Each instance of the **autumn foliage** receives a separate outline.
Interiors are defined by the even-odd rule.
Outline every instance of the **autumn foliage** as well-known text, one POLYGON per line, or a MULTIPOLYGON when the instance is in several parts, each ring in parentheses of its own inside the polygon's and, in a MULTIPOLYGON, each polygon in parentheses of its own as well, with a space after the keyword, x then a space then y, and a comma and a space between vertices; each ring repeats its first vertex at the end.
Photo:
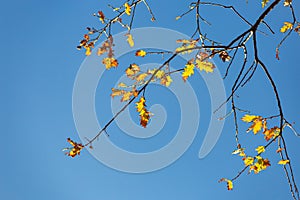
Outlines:
MULTIPOLYGON (((300 35, 300 24, 296 19, 292 5, 292 0, 276 1, 262 0, 261 3, 263 11, 259 16, 254 24, 250 24, 234 7, 210 2, 203 2, 199 1, 191 3, 188 11, 174 19, 180 20, 186 15, 195 10, 196 18, 197 28, 194 34, 188 39, 178 38, 176 42, 178 46, 173 52, 169 52, 159 51, 155 52, 144 49, 140 49, 134 52, 134 56, 142 58, 150 56, 153 54, 170 55, 160 67, 143 69, 135 62, 134 62, 122 69, 128 81, 118 83, 117 87, 111 89, 111 98, 115 98, 124 103, 124 109, 131 103, 135 103, 136 113, 142 127, 146 128, 150 122, 153 114, 147 109, 146 102, 147 98, 144 93, 148 85, 155 82, 167 87, 171 85, 173 81, 172 77, 174 73, 180 73, 183 82, 188 81, 196 72, 210 74, 217 68, 211 59, 216 58, 220 60, 227 67, 224 78, 226 78, 238 51, 242 52, 244 61, 242 63, 238 76, 235 80, 232 88, 232 92, 227 100, 224 104, 231 102, 232 111, 227 115, 223 119, 233 114, 235 129, 235 135, 237 146, 232 154, 237 156, 241 161, 244 168, 233 178, 221 178, 218 182, 226 182, 228 190, 233 190, 233 183, 243 172, 247 171, 248 173, 257 174, 269 168, 273 162, 268 159, 265 154, 269 149, 270 145, 278 144, 278 149, 272 153, 279 155, 279 159, 275 162, 284 168, 293 198, 299 200, 299 194, 284 140, 283 130, 289 128, 296 133, 291 123, 287 121, 282 112, 282 107, 276 86, 266 66, 257 53, 258 44, 256 34, 259 30, 258 27, 264 23, 273 32, 264 19, 272 10, 275 7, 281 2, 284 7, 290 8, 293 17, 293 21, 285 21, 279 29, 280 34, 286 34, 279 43, 275 51, 275 57, 279 60, 280 47, 292 32, 300 35), (236 95, 236 91, 248 83, 259 66, 262 68, 272 87, 277 103, 279 114, 267 117, 256 115, 252 115, 236 106, 235 101, 236 95), (235 37, 226 45, 217 42, 209 38, 201 32, 200 21, 207 23, 201 16, 199 7, 203 5, 208 5, 231 10, 246 23, 251 27, 248 30, 235 37), (246 145, 240 143, 238 138, 240 133, 239 123, 243 123, 247 125, 247 129, 242 131, 245 134, 263 135, 263 140, 251 152, 256 152, 255 155, 248 154, 251 150, 247 149, 246 145), (177 55, 188 55, 192 57, 183 66, 179 66, 175 71, 171 71, 169 64, 177 55), (252 43, 254 54, 252 64, 248 65, 249 62, 248 43, 252 43), (274 119, 281 121, 276 125, 272 125, 274 119), (242 118, 238 118, 238 112, 243 112, 242 118), (191 52, 195 53, 193 58, 191 52)), ((144 4, 148 10, 152 21, 156 20, 150 7, 146 1, 142 0, 128 1, 119 7, 111 7, 116 16, 112 18, 107 18, 105 13, 99 11, 93 15, 100 21, 102 28, 97 29, 88 27, 87 32, 83 37, 77 48, 85 50, 85 55, 90 57, 98 41, 101 37, 105 40, 95 52, 99 56, 104 55, 102 62, 104 68, 108 70, 115 68, 122 64, 118 61, 114 54, 114 39, 111 33, 111 30, 114 24, 118 24, 128 31, 125 35, 127 43, 130 47, 134 47, 134 35, 131 34, 132 22, 135 16, 134 12, 139 4, 144 4)), ((75 142, 68 138, 67 141, 73 146, 65 149, 67 155, 73 157, 77 156, 85 146, 90 145, 99 137, 102 132, 106 132, 106 128, 102 130, 84 145, 75 142)), ((110 124, 118 115, 116 115, 108 123, 105 127, 109 126, 110 124)))

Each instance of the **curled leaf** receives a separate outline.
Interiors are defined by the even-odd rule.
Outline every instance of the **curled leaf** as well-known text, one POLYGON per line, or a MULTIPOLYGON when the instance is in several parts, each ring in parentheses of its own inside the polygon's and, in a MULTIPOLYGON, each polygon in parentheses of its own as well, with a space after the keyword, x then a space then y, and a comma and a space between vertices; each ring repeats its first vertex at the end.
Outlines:
POLYGON ((69 137, 67 140, 73 147, 71 148, 67 148, 63 150, 65 150, 69 149, 70 151, 67 153, 65 153, 69 156, 74 157, 77 155, 80 155, 81 150, 85 147, 80 143, 77 143, 72 140, 69 137))
POLYGON ((105 21, 103 20, 105 20, 105 16, 103 12, 102 11, 98 11, 99 19, 104 25, 105 21))
POLYGON ((141 97, 139 101, 136 104, 136 108, 138 113, 139 111, 140 121, 140 125, 144 127, 145 129, 149 121, 150 117, 150 112, 146 109, 146 105, 145 103, 146 101, 144 97, 141 97))
POLYGON ((141 57, 147 56, 145 55, 147 54, 146 51, 142 50, 137 50, 139 51, 136 51, 135 55, 141 57))
POLYGON ((281 27, 280 32, 284 33, 288 30, 294 29, 293 28, 293 24, 289 22, 284 22, 284 25, 281 27))
POLYGON ((228 190, 232 190, 233 188, 233 182, 231 180, 224 178, 220 179, 218 182, 226 182, 227 184, 227 188, 228 190))
POLYGON ((225 62, 228 61, 226 62, 230 61, 231 57, 229 55, 226 51, 223 51, 219 53, 219 56, 223 62, 225 62))
POLYGON ((131 48, 132 47, 134 46, 134 43, 133 36, 129 33, 126 34, 127 38, 127 41, 131 48))
POLYGON ((259 146, 255 149, 259 155, 260 154, 264 152, 265 152, 265 147, 263 146, 259 146))
POLYGON ((276 153, 278 153, 282 152, 283 148, 278 148, 276 151, 276 153))
POLYGON ((126 2, 124 5, 125 9, 125 13, 128 15, 132 14, 131 13, 131 9, 130 5, 126 2))
POLYGON ((285 165, 289 163, 291 161, 287 160, 280 160, 278 163, 278 164, 285 165))

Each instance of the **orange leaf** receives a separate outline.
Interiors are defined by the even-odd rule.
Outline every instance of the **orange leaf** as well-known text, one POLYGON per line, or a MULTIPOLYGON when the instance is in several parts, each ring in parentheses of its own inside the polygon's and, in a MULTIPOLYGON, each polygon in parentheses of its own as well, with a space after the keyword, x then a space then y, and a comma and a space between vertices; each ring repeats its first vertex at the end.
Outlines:
POLYGON ((278 153, 282 152, 283 148, 278 148, 276 151, 276 153, 278 153))

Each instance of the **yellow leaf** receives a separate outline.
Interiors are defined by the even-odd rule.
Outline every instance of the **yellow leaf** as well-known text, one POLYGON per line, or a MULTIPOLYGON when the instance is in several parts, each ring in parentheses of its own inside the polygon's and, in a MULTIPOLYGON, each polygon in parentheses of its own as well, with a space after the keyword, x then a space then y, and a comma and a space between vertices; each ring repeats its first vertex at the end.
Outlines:
POLYGON ((244 114, 244 116, 241 120, 248 123, 253 121, 254 119, 259 118, 259 116, 251 115, 246 114, 245 116, 244 114))
POLYGON ((255 119, 254 118, 253 124, 248 128, 247 132, 251 131, 252 130, 254 134, 256 134, 261 130, 263 125, 262 120, 262 118, 260 117, 255 119))
POLYGON ((141 97, 139 101, 139 102, 136 103, 137 112, 141 112, 142 110, 145 106, 145 98, 143 97, 141 97))
POLYGON ((135 75, 140 71, 140 67, 136 64, 131 64, 126 70, 125 72, 128 77, 134 76, 135 75))
POLYGON ((173 81, 169 75, 165 76, 164 75, 161 79, 161 82, 159 82, 163 85, 168 87, 171 83, 172 81, 173 83, 173 81))
POLYGON ((227 180, 227 188, 228 190, 232 190, 233 188, 233 182, 231 180, 227 180))
POLYGON ((146 51, 142 50, 137 50, 139 51, 136 51, 135 55, 141 57, 143 57, 147 54, 146 51))
POLYGON ((180 16, 178 16, 174 19, 178 20, 182 17, 180 16))
POLYGON ((208 72, 212 73, 214 68, 216 67, 213 65, 213 63, 206 61, 202 61, 198 59, 196 59, 196 67, 199 68, 200 71, 204 71, 203 70, 207 73, 210 73, 208 72))
POLYGON ((194 73, 194 69, 195 65, 192 63, 188 62, 185 66, 187 67, 184 68, 184 72, 182 73, 182 77, 184 81, 186 81, 188 77, 192 76, 194 73))
POLYGON ((269 1, 270 0, 262 0, 262 8, 264 8, 269 1))
POLYGON ((220 182, 226 182, 227 184, 227 188, 228 190, 232 190, 233 188, 233 182, 231 180, 224 178, 223 178, 218 181, 220 182))
POLYGON ((72 140, 69 138, 66 140, 74 147, 70 148, 66 148, 65 150, 71 150, 67 153, 65 153, 69 156, 74 157, 77 155, 80 155, 81 150, 85 147, 80 143, 77 143, 72 140))
POLYGON ((239 156, 244 157, 246 157, 246 155, 244 151, 240 153, 239 156))
POLYGON ((102 61, 103 64, 105 65, 106 69, 109 69, 113 67, 117 67, 118 66, 118 62, 117 59, 116 59, 112 57, 111 58, 107 57, 108 58, 104 58, 102 61))
POLYGON ((85 54, 86 56, 90 56, 91 54, 91 48, 89 47, 85 47, 86 51, 85 54))
POLYGON ((123 90, 113 88, 111 89, 112 91, 111 97, 114 98, 115 96, 119 96, 124 94, 126 92, 123 90))
POLYGON ((264 159, 260 156, 256 156, 256 158, 257 162, 253 165, 250 166, 250 173, 253 170, 255 174, 259 173, 260 171, 265 170, 268 166, 272 166, 271 165, 268 159, 264 159))
POLYGON ((280 160, 278 163, 278 164, 285 165, 289 163, 291 161, 287 160, 280 160))
POLYGON ((166 73, 162 70, 161 70, 157 71, 157 73, 155 75, 156 78, 161 79, 164 75, 166 73))
POLYGON ((264 146, 258 146, 256 149, 257 153, 260 154, 264 152, 265 152, 265 150, 264 146))
POLYGON ((150 114, 152 114, 146 109, 146 105, 145 103, 146 101, 144 97, 141 97, 139 101, 136 104, 136 108, 138 113, 139 111, 140 121, 140 125, 144 127, 145 129, 148 123, 150 118, 150 114))
POLYGON ((141 73, 143 74, 139 74, 138 77, 137 75, 135 79, 138 81, 144 81, 144 79, 149 75, 146 73, 141 73))
POLYGON ((125 8, 125 13, 128 15, 132 14, 131 13, 131 7, 130 6, 127 2, 124 4, 125 8))
POLYGON ((127 39, 127 41, 131 48, 132 47, 134 46, 134 41, 132 35, 128 33, 127 35, 126 33, 127 39))
POLYGON ((244 164, 247 166, 252 165, 254 161, 254 158, 252 157, 247 157, 246 159, 245 157, 244 164))
POLYGON ((176 54, 177 53, 181 52, 183 54, 187 53, 191 53, 193 50, 192 48, 196 47, 196 45, 198 41, 199 40, 191 40, 183 39, 179 39, 175 42, 180 43, 182 43, 182 46, 177 48, 176 50, 176 54), (188 49, 190 50, 187 50, 188 49), (187 51, 184 51, 185 50, 187 51))
POLYGON ((128 87, 125 83, 121 82, 118 84, 118 88, 119 87, 127 88, 128 87))
POLYGON ((293 29, 293 24, 289 22, 284 22, 284 25, 281 27, 280 32, 285 33, 287 30, 292 29, 293 29))
POLYGON ((128 101, 133 94, 133 92, 132 91, 128 91, 124 93, 122 98, 121 101, 121 102, 128 101))
POLYGON ((192 52, 193 51, 192 47, 193 48, 197 45, 191 44, 187 44, 189 45, 186 45, 176 48, 176 53, 180 53, 179 52, 183 54, 189 53, 188 54, 192 52), (190 50, 187 50, 188 49, 190 50))

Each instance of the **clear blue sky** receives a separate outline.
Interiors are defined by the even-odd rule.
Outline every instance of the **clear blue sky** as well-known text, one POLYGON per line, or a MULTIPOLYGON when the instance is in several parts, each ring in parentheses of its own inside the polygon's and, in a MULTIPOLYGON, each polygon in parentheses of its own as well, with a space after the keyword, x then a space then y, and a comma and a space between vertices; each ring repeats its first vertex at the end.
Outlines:
MULTIPOLYGON (((271 161, 272 167, 258 175, 243 175, 237 180, 233 191, 227 191, 226 186, 217 182, 222 177, 233 177, 243 166, 240 159, 230 154, 235 149, 233 118, 228 118, 220 139, 211 153, 201 161, 197 156, 208 125, 207 108, 210 104, 207 90, 201 88, 197 95, 201 108, 201 118, 199 131, 192 145, 181 158, 171 165, 161 170, 145 174, 132 174, 116 171, 102 164, 84 149, 82 155, 73 159, 64 155, 61 149, 67 146, 66 138, 70 137, 79 140, 73 118, 72 109, 72 91, 77 72, 85 57, 84 53, 75 49, 84 32, 86 26, 98 24, 92 13, 102 10, 108 14, 107 1, 94 0, 86 1, 75 0, 57 1, 39 1, 35 0, 21 1, 14 0, 3 2, 0 9, 1 45, 0 54, 1 58, 0 89, 1 93, 0 108, 1 143, 2 149, 0 171, 0 198, 13 200, 92 199, 118 200, 123 199, 139 200, 162 199, 251 199, 286 199, 290 198, 289 188, 281 167, 276 164, 280 157, 273 154, 266 155, 271 161)), ((299 103, 300 98, 298 77, 300 77, 299 62, 300 38, 295 33, 290 37, 282 48, 280 62, 275 61, 275 47, 272 42, 280 40, 279 26, 290 19, 286 9, 281 8, 274 11, 273 20, 267 20, 277 33, 274 39, 264 39, 260 36, 260 53, 267 63, 279 89, 286 117, 291 121, 296 121, 296 129, 300 130, 299 103)), ((157 22, 151 23, 143 5, 137 12, 135 27, 152 26, 168 28, 190 35, 194 29, 194 24, 183 20, 176 22, 175 17, 185 11, 189 1, 154 1, 149 2, 157 18, 157 22)), ((267 82, 260 69, 250 83, 251 85, 239 93, 241 97, 240 106, 251 110, 256 114, 270 115, 276 113, 275 102, 267 82)), ((245 30, 246 26, 239 26, 239 21, 228 15, 230 20, 224 21, 224 15, 218 10, 203 11, 205 17, 219 27, 216 32, 212 32, 214 37, 225 40, 231 36, 245 30)), ((296 181, 300 184, 300 140, 288 130, 285 137, 294 167, 296 181)), ((112 116, 110 111, 101 112, 101 106, 110 106, 109 91, 112 83, 104 83, 98 87, 104 91, 97 91, 96 98, 105 99, 104 104, 96 103, 98 120, 102 126, 112 116)), ((172 137, 173 122, 179 119, 171 114, 163 133, 154 138, 158 143, 145 141, 145 149, 154 149, 169 141, 172 137)), ((258 13, 262 11, 259 1, 247 4, 243 1, 237 6, 252 22, 258 13)), ((141 147, 138 141, 130 141, 113 125, 112 130, 118 133, 111 133, 112 140, 118 141, 118 136, 129 142, 121 144, 134 152, 134 146, 141 147)), ((172 111, 178 109, 169 106, 166 99, 160 101, 154 89, 147 91, 149 102, 166 104, 166 109, 172 111)), ((191 81, 195 88, 205 86, 198 73, 191 81)), ((257 139, 242 133, 242 142, 251 144, 257 139)), ((228 93, 232 82, 233 74, 224 82, 228 93)), ((300 8, 299 1, 294 1, 294 8, 300 8)), ((224 73, 224 67, 220 66, 220 71, 224 73)), ((114 33, 118 33, 122 29, 116 29, 114 33)), ((233 66, 233 73, 238 66, 233 66)), ((185 20, 193 19, 192 15, 185 20)), ((130 61, 123 59, 125 63, 130 61)))

